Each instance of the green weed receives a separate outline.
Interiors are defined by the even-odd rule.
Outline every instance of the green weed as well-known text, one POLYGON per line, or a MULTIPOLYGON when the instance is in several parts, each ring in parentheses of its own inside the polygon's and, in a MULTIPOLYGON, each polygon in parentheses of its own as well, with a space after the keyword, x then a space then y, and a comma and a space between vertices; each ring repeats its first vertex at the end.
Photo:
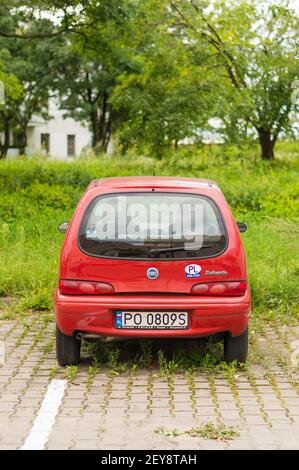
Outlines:
POLYGON ((67 379, 71 382, 75 379, 78 373, 78 366, 72 365, 66 367, 66 373, 67 379))
POLYGON ((52 379, 56 376, 58 372, 58 367, 56 366, 52 366, 54 367, 51 367, 49 374, 50 378, 52 379))
POLYGON ((188 435, 192 437, 199 437, 205 439, 209 439, 213 440, 224 441, 231 440, 236 438, 240 435, 239 431, 235 428, 231 426, 227 426, 223 424, 216 425, 211 422, 208 422, 199 427, 192 428, 188 430, 184 431, 180 431, 176 429, 167 429, 163 427, 159 427, 155 429, 155 433, 168 437, 177 437, 183 435, 188 435))
POLYGON ((231 440, 235 438, 239 437, 240 434, 238 430, 231 426, 227 426, 223 424, 216 425, 211 422, 208 422, 200 426, 191 429, 185 432, 192 437, 200 437, 204 439, 209 439, 223 441, 231 440))
POLYGON ((168 361, 165 357, 164 352, 160 350, 158 352, 158 361, 160 372, 161 375, 168 376, 174 375, 180 365, 180 360, 178 361, 174 358, 168 361))

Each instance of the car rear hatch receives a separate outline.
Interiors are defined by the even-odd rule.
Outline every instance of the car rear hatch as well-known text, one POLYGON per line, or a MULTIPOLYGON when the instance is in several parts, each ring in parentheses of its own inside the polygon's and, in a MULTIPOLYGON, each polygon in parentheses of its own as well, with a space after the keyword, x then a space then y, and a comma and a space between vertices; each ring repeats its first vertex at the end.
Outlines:
POLYGON ((236 262, 240 253, 233 247, 229 246, 228 232, 223 216, 214 200, 204 194, 157 190, 145 191, 136 191, 104 194, 93 199, 85 211, 78 234, 77 247, 80 253, 80 260, 72 261, 71 254, 66 262, 63 277, 67 279, 77 279, 111 283, 116 294, 139 294, 148 293, 162 295, 172 293, 178 295, 189 294, 193 286, 198 283, 241 280, 244 276, 242 265, 236 262))

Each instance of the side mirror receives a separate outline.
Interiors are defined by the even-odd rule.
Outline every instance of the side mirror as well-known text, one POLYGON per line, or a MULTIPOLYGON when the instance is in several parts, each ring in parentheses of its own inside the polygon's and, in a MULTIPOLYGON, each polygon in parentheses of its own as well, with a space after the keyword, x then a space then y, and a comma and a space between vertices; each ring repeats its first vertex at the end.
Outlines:
POLYGON ((247 228, 247 224, 246 223, 238 222, 237 221, 237 225, 240 233, 246 232, 248 227, 247 228))
POLYGON ((65 223, 61 223, 58 227, 58 230, 62 233, 66 233, 66 232, 68 228, 69 224, 68 222, 63 222, 65 223))

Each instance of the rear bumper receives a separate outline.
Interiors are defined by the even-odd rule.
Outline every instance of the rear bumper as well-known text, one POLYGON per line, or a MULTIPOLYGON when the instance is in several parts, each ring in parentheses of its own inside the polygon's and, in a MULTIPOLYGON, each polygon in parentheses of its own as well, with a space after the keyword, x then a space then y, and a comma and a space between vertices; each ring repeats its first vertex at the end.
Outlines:
POLYGON ((242 334, 247 328, 250 311, 250 294, 248 290, 243 297, 219 297, 160 295, 146 295, 80 296, 62 295, 57 288, 55 295, 55 308, 57 324, 62 332, 67 335, 72 335, 77 331, 107 336, 148 337, 201 337, 227 331, 236 336, 242 334), (185 310, 189 312, 189 328, 185 330, 123 330, 115 328, 115 310, 135 310, 180 311, 185 310))

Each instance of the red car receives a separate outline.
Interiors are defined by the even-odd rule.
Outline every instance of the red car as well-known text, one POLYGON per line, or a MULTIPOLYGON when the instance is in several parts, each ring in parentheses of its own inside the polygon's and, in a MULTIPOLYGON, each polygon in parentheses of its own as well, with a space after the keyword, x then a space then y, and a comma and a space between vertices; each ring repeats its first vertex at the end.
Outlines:
POLYGON ((66 233, 61 253, 59 281, 55 294, 55 305, 57 324, 56 346, 58 362, 62 365, 79 364, 81 339, 101 338, 107 341, 120 337, 124 339, 135 338, 198 338, 214 335, 224 340, 224 360, 246 362, 248 346, 248 323, 251 304, 250 290, 246 270, 246 258, 239 232, 246 231, 246 224, 236 223, 221 191, 215 183, 208 180, 168 177, 121 177, 94 180, 87 188, 77 207, 70 223, 61 224, 59 230, 66 233))

